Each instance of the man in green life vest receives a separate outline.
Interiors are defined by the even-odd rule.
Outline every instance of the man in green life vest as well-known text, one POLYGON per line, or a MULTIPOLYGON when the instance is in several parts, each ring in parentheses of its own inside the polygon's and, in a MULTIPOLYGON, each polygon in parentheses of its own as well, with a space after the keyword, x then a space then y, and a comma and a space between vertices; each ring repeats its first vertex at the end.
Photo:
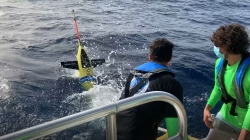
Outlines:
POLYGON ((233 23, 228 25, 222 26, 217 29, 210 38, 214 45, 214 51, 218 58, 215 65, 215 82, 214 87, 205 107, 204 112, 203 120, 206 126, 210 128, 210 130, 205 140, 250 140, 250 108, 248 103, 250 99, 250 56, 248 51, 249 41, 248 35, 243 26, 238 24, 233 23), (220 99, 223 103, 221 108, 214 118, 211 117, 210 111, 216 104, 220 99))

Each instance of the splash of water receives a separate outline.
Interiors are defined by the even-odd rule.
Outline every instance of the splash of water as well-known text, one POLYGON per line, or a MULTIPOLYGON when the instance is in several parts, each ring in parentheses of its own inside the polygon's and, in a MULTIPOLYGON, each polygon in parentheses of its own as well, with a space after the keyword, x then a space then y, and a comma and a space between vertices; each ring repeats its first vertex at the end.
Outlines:
MULTIPOLYGON (((80 110, 85 110, 83 109, 87 107, 85 106, 83 106, 83 102, 86 102, 84 103, 85 105, 87 101, 88 107, 89 108, 94 108, 110 104, 118 100, 119 96, 120 96, 121 90, 113 88, 112 85, 105 86, 99 85, 95 85, 93 88, 88 91, 85 91, 81 93, 76 93, 67 97, 65 101, 66 102, 72 104, 80 110)), ((115 84, 114 82, 113 84, 115 84)))
POLYGON ((3 16, 4 14, 1 10, 0 12, 0 16, 3 16))
MULTIPOLYGON (((106 73, 110 73, 109 68, 111 65, 115 65, 115 61, 111 56, 116 52, 112 51, 108 54, 108 59, 107 59, 105 64, 94 69, 95 73, 95 76, 99 78, 100 81, 106 81, 98 85, 94 85, 94 87, 88 91, 84 91, 81 93, 76 93, 67 97, 64 102, 74 105, 74 107, 81 111, 86 110, 86 105, 88 109, 102 106, 110 104, 118 100, 119 97, 123 87, 122 84, 122 80, 124 79, 123 74, 123 70, 122 66, 118 67, 117 68, 116 72, 118 72, 119 77, 114 78, 106 73)), ((78 77, 78 72, 79 71, 73 70, 66 69, 68 70, 64 70, 66 76, 68 76, 76 78, 78 77)))
POLYGON ((0 99, 4 99, 9 97, 8 94, 5 93, 8 93, 10 91, 10 87, 7 79, 3 78, 0 78, 0 91, 1 95, 0 93, 0 99))

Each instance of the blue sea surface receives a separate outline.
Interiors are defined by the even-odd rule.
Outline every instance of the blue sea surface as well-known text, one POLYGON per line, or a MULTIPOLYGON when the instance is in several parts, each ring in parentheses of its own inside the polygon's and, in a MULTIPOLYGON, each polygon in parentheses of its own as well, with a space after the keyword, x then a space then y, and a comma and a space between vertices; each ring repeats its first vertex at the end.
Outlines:
MULTIPOLYGON (((250 23, 250 2, 245 0, 170 0, 166 1, 160 0, 78 0, 74 1, 64 0, 0 0, 0 69, 0 136, 75 113, 105 104, 109 104, 118 98, 128 74, 135 66, 147 61, 148 48, 151 42, 157 38, 167 38, 175 44, 171 69, 176 73, 176 77, 184 88, 184 104, 188 118, 188 134, 200 138, 205 137, 209 130, 203 122, 203 110, 213 87, 214 75, 214 66, 216 58, 213 52, 213 45, 210 40, 210 36, 219 26, 235 22, 244 25, 249 33, 250 23), (71 10, 75 10, 81 38, 91 59, 96 58, 105 58, 107 63, 95 69, 95 73, 99 77, 101 85, 96 87, 93 91, 86 93, 80 88, 74 70, 68 70, 60 67, 60 62, 76 60, 77 46, 77 40, 71 10)), ((105 123, 102 118, 52 135, 46 139, 69 139, 98 140, 103 138, 103 130, 105 123)), ((219 110, 219 105, 211 112, 215 113, 219 110)))

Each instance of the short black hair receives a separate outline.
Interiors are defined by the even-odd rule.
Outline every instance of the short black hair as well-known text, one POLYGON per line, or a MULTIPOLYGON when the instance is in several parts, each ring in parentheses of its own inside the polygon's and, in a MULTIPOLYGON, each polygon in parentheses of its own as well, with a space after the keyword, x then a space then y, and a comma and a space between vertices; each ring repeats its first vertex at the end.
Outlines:
POLYGON ((248 52, 249 42, 249 40, 247 32, 245 31, 245 27, 241 25, 236 23, 232 23, 232 24, 221 26, 216 30, 210 38, 213 43, 218 47, 227 47, 227 52, 233 54, 243 54, 248 52))
POLYGON ((164 38, 159 38, 155 40, 154 40, 150 46, 150 54, 151 56, 153 61, 162 62, 169 62, 171 60, 173 48, 174 48, 174 44, 166 39, 164 38))

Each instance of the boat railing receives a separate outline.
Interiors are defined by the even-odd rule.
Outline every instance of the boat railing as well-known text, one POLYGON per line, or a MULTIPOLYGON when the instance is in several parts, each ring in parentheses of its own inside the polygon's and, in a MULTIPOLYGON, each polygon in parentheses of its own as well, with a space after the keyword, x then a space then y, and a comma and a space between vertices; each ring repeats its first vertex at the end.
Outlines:
POLYGON ((27 140, 40 138, 60 131, 68 129, 99 118, 106 117, 106 140, 117 140, 116 119, 116 113, 137 106, 147 103, 155 101, 161 101, 166 102, 172 105, 176 110, 178 115, 179 121, 179 134, 167 139, 172 140, 183 140, 187 135, 187 118, 185 110, 182 104, 176 97, 169 93, 160 91, 152 91, 154 92, 149 92, 141 94, 112 103, 108 105, 103 106, 91 109, 61 118, 54 120, 38 125, 8 134, 0 137, 0 140, 11 140, 15 139, 22 140, 27 140))

